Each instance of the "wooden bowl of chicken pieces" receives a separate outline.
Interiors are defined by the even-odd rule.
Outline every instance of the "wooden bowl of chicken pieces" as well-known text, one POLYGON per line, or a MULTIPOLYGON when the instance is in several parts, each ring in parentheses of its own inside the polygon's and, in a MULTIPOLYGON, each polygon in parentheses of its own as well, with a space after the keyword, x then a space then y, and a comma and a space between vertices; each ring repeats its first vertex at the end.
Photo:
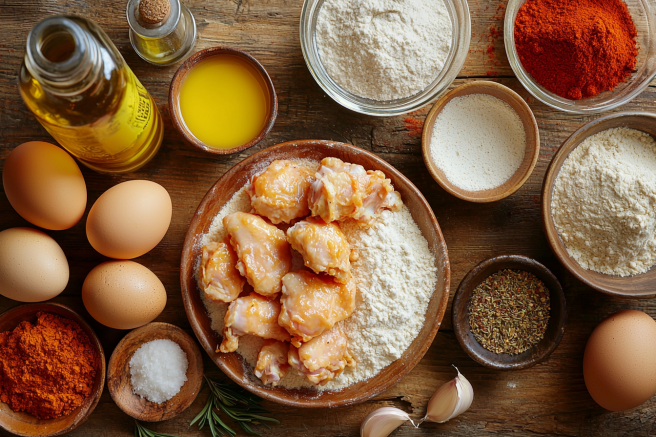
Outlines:
MULTIPOLYGON (((311 408, 336 407, 360 403, 388 389, 411 371, 429 349, 444 316, 449 296, 450 270, 446 245, 437 220, 422 193, 396 169, 373 154, 348 144, 317 140, 301 140, 276 145, 252 155, 224 174, 203 198, 188 228, 181 257, 181 286, 186 314, 201 345, 223 372, 242 387, 263 398, 289 406, 311 408), (375 281, 382 269, 402 292, 395 298, 375 302, 379 323, 387 324, 388 333, 405 347, 374 363, 363 355, 364 343, 379 341, 376 334, 367 334, 363 314, 371 299, 382 299, 375 281), (364 278, 362 265, 371 256, 368 252, 395 255, 399 265, 380 266, 372 262, 376 271, 364 278), (361 246, 352 236, 377 234, 391 230, 387 246, 377 243, 361 246), (415 332, 403 338, 405 331, 403 317, 414 320, 415 332), (334 199, 334 192, 346 197, 334 199)), ((367 344, 366 350, 373 351, 376 344, 367 344)))

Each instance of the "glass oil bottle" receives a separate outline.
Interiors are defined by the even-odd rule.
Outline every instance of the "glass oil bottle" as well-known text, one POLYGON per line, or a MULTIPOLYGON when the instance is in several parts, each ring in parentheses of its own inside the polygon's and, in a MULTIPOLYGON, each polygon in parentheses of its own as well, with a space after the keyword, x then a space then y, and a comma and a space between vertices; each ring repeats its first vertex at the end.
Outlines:
POLYGON ((129 35, 132 46, 138 55, 147 62, 161 66, 169 65, 184 59, 194 47, 196 36, 196 27, 195 20, 190 10, 178 0, 129 0, 126 11, 127 19, 130 28, 129 35))
POLYGON ((101 173, 120 173, 133 171, 144 165, 155 156, 161 144, 163 136, 163 123, 154 101, 127 65, 121 55, 106 34, 93 21, 73 16, 54 16, 45 19, 36 25, 29 33, 24 61, 19 74, 19 90, 24 101, 47 131, 68 151, 88 167, 101 173))

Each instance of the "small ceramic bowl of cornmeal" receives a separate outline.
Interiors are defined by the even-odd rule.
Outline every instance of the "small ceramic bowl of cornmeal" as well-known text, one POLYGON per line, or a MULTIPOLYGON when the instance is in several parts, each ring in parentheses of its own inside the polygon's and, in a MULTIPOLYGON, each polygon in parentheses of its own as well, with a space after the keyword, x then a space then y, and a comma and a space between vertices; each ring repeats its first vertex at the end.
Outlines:
POLYGON ((274 125, 277 114, 277 98, 272 81, 264 67, 252 56, 242 51, 227 47, 214 47, 197 52, 185 61, 175 74, 171 83, 169 94, 169 105, 174 125, 188 143, 202 150, 215 154, 230 154, 240 152, 257 144, 268 134, 274 125))
POLYGON ((473 81, 452 90, 434 104, 425 121, 422 138, 422 152, 425 163, 431 175, 441 187, 454 196, 467 201, 481 203, 497 201, 510 195, 519 189, 530 176, 536 164, 540 148, 538 127, 532 111, 524 100, 511 89, 492 81, 473 81))

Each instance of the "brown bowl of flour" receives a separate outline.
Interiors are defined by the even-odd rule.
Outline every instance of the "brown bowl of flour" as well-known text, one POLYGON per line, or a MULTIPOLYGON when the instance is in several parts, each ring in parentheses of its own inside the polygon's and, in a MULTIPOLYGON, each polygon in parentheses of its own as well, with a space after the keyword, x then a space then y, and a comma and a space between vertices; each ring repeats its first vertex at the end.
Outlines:
POLYGON ((656 192, 656 179, 653 175, 656 167, 656 114, 633 112, 623 112, 602 117, 581 127, 566 140, 552 160, 544 181, 542 195, 542 213, 544 230, 550 246, 562 264, 578 279, 591 287, 608 294, 622 297, 649 298, 656 297, 656 270, 651 259, 656 238, 648 228, 656 223, 656 217, 650 215, 654 205, 649 203, 649 196, 639 193, 636 189, 656 192), (637 207, 642 200, 647 208, 637 207), (644 223, 642 228, 635 227, 639 223, 644 223), (639 175, 644 169, 645 177, 639 175))
POLYGON ((540 143, 538 127, 532 111, 523 99, 511 89, 493 81, 473 81, 455 88, 437 101, 426 118, 422 136, 422 153, 425 164, 434 180, 445 190, 458 198, 472 202, 483 203, 498 201, 516 192, 529 178, 536 164, 540 149, 540 143))
MULTIPOLYGON (((201 202, 189 226, 182 253, 180 278, 185 310, 197 338, 210 357, 225 374, 243 387, 262 398, 295 407, 314 408, 336 407, 360 403, 390 388, 414 368, 429 348, 439 328, 448 303, 450 271, 446 245, 437 221, 428 203, 419 190, 395 168, 371 153, 347 144, 316 140, 301 140, 270 147, 242 161, 220 178, 201 202), (310 386, 292 369, 277 387, 265 386, 253 373, 253 362, 259 351, 255 336, 240 337, 238 352, 226 353, 216 352, 217 345, 221 343, 222 322, 220 302, 207 303, 203 292, 197 287, 196 274, 202 249, 208 235, 221 239, 220 216, 236 210, 250 210, 250 198, 242 188, 256 174, 260 174, 272 161, 283 159, 318 164, 325 157, 334 157, 350 163, 362 165, 366 170, 381 170, 401 195, 404 206, 398 212, 381 214, 379 225, 363 231, 372 235, 348 242, 357 250, 359 257, 352 265, 352 272, 357 285, 356 310, 347 321, 349 326, 340 325, 349 340, 349 349, 357 365, 320 388, 310 386), (404 288, 394 296, 389 294, 385 300, 380 288, 390 283, 401 283, 404 288), (403 332, 408 342, 398 348, 398 332, 403 332), (371 314, 371 318, 357 316, 358 312, 371 314), (423 288, 425 292, 420 300, 417 291, 423 288), (381 244, 377 242, 386 239, 393 243, 381 244), (423 302, 419 305, 407 304, 413 301, 423 302), (355 330, 353 326, 364 326, 355 330)), ((344 224, 342 228, 347 235, 356 231, 344 224)))

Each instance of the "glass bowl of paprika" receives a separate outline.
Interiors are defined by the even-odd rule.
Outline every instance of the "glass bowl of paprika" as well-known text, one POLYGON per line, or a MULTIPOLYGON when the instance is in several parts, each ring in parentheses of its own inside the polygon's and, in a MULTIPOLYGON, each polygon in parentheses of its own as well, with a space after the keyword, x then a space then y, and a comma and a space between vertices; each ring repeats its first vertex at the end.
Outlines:
POLYGON ((565 112, 581 114, 598 113, 616 108, 632 100, 644 90, 656 75, 656 2, 652 0, 527 0, 510 0, 507 6, 504 27, 505 48, 511 67, 522 84, 536 98, 551 107, 565 112), (604 26, 605 32, 599 32, 599 26, 604 26))

